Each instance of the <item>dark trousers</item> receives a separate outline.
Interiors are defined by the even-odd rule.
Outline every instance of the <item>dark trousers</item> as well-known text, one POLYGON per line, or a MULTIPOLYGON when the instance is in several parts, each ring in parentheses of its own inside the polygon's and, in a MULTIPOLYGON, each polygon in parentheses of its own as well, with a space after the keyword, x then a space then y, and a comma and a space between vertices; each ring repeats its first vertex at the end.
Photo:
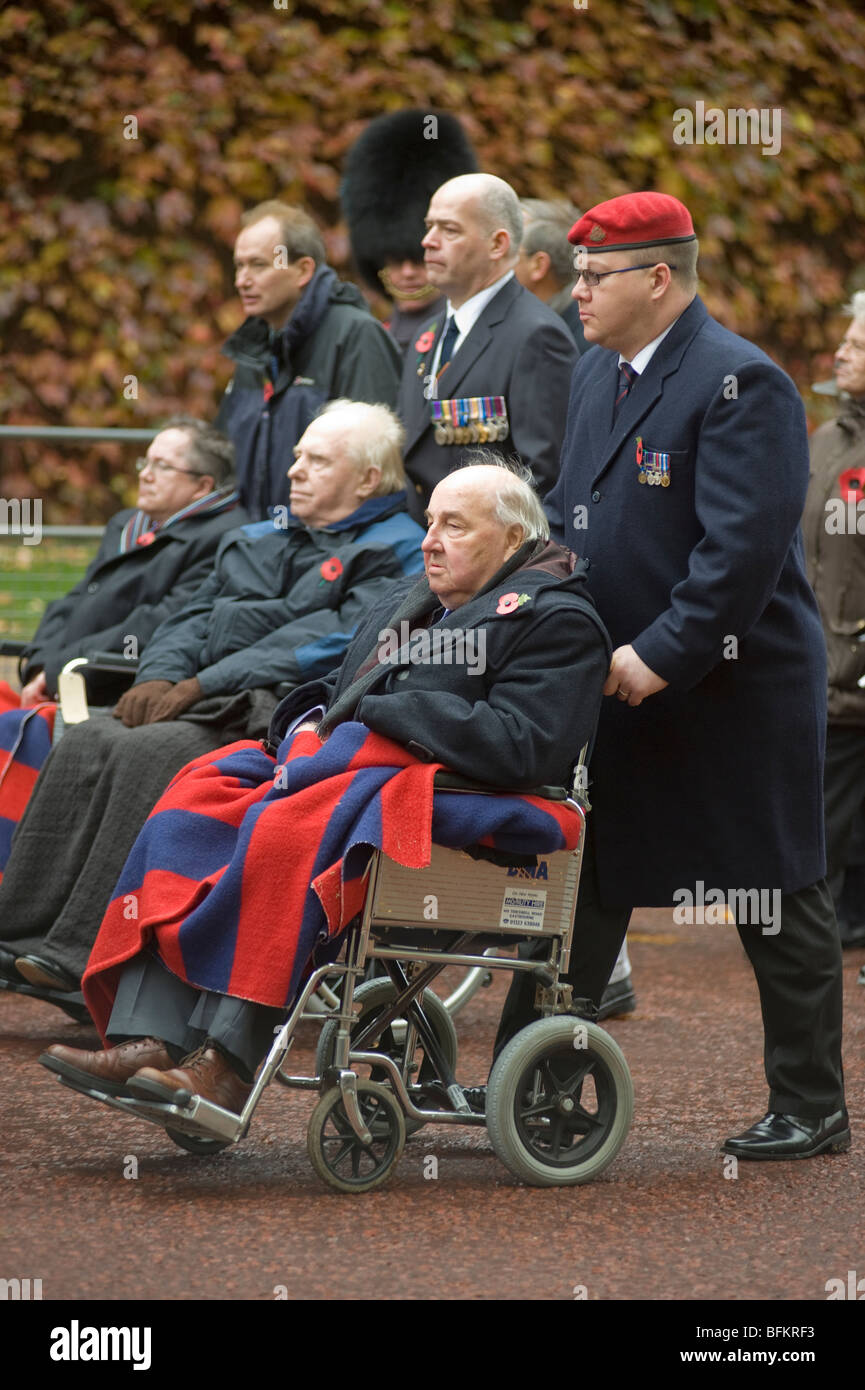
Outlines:
MULTIPOLYGON (((841 1063, 842 1006, 841 950, 831 897, 825 880, 794 893, 781 895, 777 933, 764 935, 762 925, 737 924, 740 938, 754 970, 759 990, 764 1030, 764 1063, 770 1089, 769 1110, 811 1117, 827 1116, 843 1106, 843 1073, 841 1063)), ((570 968, 566 977, 577 997, 586 997, 598 1004, 626 932, 631 909, 606 909, 601 906, 591 834, 587 833, 570 968)), ((516 975, 506 1001, 495 1046, 495 1056, 516 1033, 537 1017, 534 1007, 535 983, 528 974, 516 975)), ((721 1058, 719 1083, 729 1085, 721 1058)))
POLYGON ((145 1037, 153 1037, 165 1042, 170 1055, 177 1062, 209 1040, 222 1051, 242 1078, 250 1081, 269 1050, 276 1030, 285 1020, 285 1011, 245 1000, 198 989, 185 983, 167 969, 151 954, 143 951, 123 969, 107 1031, 107 1037, 114 1043, 145 1037))
MULTIPOLYGON (((824 780, 824 796, 827 866, 827 880, 837 911, 842 897, 846 867, 856 856, 856 834, 865 810, 865 728, 829 724, 827 731, 824 780)), ((865 901, 853 921, 865 920, 865 901)))

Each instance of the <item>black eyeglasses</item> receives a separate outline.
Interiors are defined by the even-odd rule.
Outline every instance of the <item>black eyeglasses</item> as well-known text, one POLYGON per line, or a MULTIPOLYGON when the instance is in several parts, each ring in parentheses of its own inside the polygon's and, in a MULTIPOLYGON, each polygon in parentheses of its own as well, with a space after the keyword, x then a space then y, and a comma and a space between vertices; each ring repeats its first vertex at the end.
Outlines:
POLYGON ((591 270, 581 269, 575 264, 574 268, 578 273, 577 284, 581 278, 588 289, 596 288, 601 280, 610 276, 637 270, 654 269, 656 264, 666 264, 671 271, 677 268, 675 264, 665 262, 649 265, 643 265, 633 266, 607 272, 596 272, 591 270))
POLYGON ((161 474, 175 472, 192 476, 203 476, 200 472, 175 466, 160 459, 153 459, 145 457, 141 457, 136 460, 135 465, 136 472, 140 474, 148 468, 152 467, 156 472, 161 474))

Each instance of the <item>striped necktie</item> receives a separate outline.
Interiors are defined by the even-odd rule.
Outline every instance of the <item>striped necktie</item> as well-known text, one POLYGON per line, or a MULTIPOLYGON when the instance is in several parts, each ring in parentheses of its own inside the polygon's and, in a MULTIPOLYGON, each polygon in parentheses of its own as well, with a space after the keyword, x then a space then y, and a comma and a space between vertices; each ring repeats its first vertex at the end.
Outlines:
POLYGON ((618 388, 614 406, 614 420, 618 414, 622 403, 629 393, 639 375, 629 363, 623 362, 619 365, 618 388))

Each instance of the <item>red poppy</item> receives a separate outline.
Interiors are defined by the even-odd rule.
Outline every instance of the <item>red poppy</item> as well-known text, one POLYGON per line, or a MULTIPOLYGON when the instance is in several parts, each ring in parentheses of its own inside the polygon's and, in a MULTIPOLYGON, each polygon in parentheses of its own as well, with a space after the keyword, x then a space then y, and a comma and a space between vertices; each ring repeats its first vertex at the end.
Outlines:
POLYGON ((155 533, 152 531, 147 531, 138 537, 137 542, 138 546, 144 546, 152 544, 155 540, 155 533))
POLYGON ((504 615, 513 611, 519 606, 519 596, 515 591, 514 592, 501 596, 496 611, 497 614, 504 615))
POLYGON ((844 471, 839 477, 838 484, 842 497, 847 501, 857 502, 857 493, 863 495, 863 485, 865 485, 865 475, 861 468, 851 468, 844 471))
POLYGON ((343 567, 342 563, 338 557, 334 556, 322 563, 320 567, 320 572, 322 576, 326 581, 331 582, 337 579, 343 572, 343 567))
POLYGON ((418 353, 423 354, 427 353, 433 345, 435 338, 435 329, 430 329, 421 334, 415 344, 415 349, 418 353))

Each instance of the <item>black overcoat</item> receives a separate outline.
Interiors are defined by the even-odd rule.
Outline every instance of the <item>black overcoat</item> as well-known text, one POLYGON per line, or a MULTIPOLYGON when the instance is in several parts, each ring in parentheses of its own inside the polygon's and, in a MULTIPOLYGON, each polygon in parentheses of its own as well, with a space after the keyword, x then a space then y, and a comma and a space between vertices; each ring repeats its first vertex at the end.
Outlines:
POLYGON ((607 906, 670 905, 678 889, 776 889, 789 893, 816 881, 824 873, 822 766, 826 713, 825 645, 815 601, 805 576, 800 521, 808 480, 808 447, 803 406, 791 380, 756 346, 721 327, 695 298, 660 345, 612 423, 619 354, 596 347, 581 358, 574 375, 560 479, 546 501, 554 532, 588 561, 591 590, 615 647, 628 643, 670 686, 633 708, 610 696, 603 703, 593 763, 591 793, 602 897, 607 906), (642 447, 644 464, 666 453, 669 486, 639 482, 637 459, 642 447))
POLYGON ((538 559, 495 583, 427 630, 427 636, 464 633, 463 648, 469 660, 423 660, 422 639, 417 636, 395 648, 384 634, 390 628, 400 640, 403 620, 410 625, 438 606, 425 579, 399 581, 374 608, 349 647, 342 665, 324 680, 306 684, 287 696, 274 713, 269 738, 278 744, 292 720, 320 703, 329 708, 345 694, 377 646, 383 659, 373 664, 374 678, 354 710, 346 714, 399 743, 426 761, 439 761, 465 775, 493 785, 516 788, 565 784, 582 748, 594 732, 609 656, 609 641, 588 593, 581 567, 570 574, 559 547, 549 547, 538 559))

